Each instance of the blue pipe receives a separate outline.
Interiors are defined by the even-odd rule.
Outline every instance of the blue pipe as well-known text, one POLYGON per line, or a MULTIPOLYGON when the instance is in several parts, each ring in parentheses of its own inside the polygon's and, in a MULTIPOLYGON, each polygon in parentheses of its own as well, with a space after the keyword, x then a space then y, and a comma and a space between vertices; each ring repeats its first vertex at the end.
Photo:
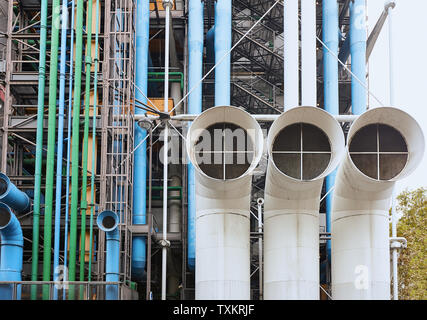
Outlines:
MULTIPOLYGON (((204 15, 203 11, 204 5, 202 1, 198 0, 189 0, 189 29, 188 33, 189 61, 188 91, 194 89, 190 94, 188 100, 188 114, 200 114, 202 111, 202 85, 199 83, 203 73, 203 59, 204 15)), ((195 231, 196 206, 195 199, 195 172, 191 162, 188 162, 188 228, 187 232, 188 246, 187 258, 188 266, 191 271, 195 271, 195 242, 196 238, 195 231)))
MULTIPOLYGON (((143 0, 137 0, 136 19, 136 71, 135 84, 146 96, 148 87, 148 63, 149 41, 149 1, 143 0)), ((147 144, 145 140, 140 147, 134 152, 134 173, 133 204, 133 224, 146 224, 146 189, 147 167, 147 144)), ((146 262, 146 238, 141 236, 137 236, 133 238, 132 247, 132 277, 136 280, 141 280, 144 275, 144 270, 146 262)), ((135 147, 141 143, 147 136, 147 131, 135 123, 134 141, 135 147)), ((146 99, 136 88, 135 93, 136 98, 146 104, 146 99)), ((145 111, 135 107, 135 114, 145 114, 145 111)))
POLYGON ((215 64, 215 26, 212 26, 209 30, 206 35, 206 62, 209 64, 215 64))
POLYGON ((365 17, 365 0, 354 0, 354 2, 350 2, 350 39, 351 61, 352 77, 351 87, 352 103, 352 113, 355 115, 360 115, 366 111, 367 103, 367 96, 365 87, 358 81, 361 81, 366 87, 366 47, 367 37, 365 17), (355 79, 355 75, 359 80, 355 79))
MULTIPOLYGON (((64 115, 65 95, 65 82, 66 62, 67 40, 67 33, 68 15, 67 0, 62 0, 61 29, 61 43, 60 66, 60 77, 59 100, 58 125, 58 138, 57 157, 56 180, 55 218, 54 245, 54 254, 53 263, 54 280, 57 280, 59 275, 59 264, 60 242, 60 231, 61 207, 62 185, 62 168, 63 146, 64 115)), ((53 296, 54 300, 58 300, 58 291, 55 285, 53 296)))
MULTIPOLYGON (((206 35, 206 64, 207 62, 209 68, 213 67, 215 64, 215 41, 214 43, 215 35, 215 26, 212 26, 209 30, 206 35)), ((205 86, 205 92, 203 93, 210 95, 214 95, 215 86, 215 82, 205 86)), ((214 79, 214 74, 210 76, 214 79)))
POLYGON ((0 201, 6 204, 16 212, 19 213, 25 213, 29 211, 31 204, 30 199, 27 194, 17 188, 4 173, 0 173, 0 201))
MULTIPOLYGON (((323 48, 324 70, 324 109, 333 115, 338 115, 339 113, 338 71, 338 62, 336 58, 338 51, 339 35, 337 31, 338 29, 338 7, 337 0, 325 0, 322 2, 323 18, 323 41, 329 49, 323 48)), ((326 231, 330 233, 331 220, 332 198, 332 191, 326 196, 326 231)), ((333 187, 337 171, 336 170, 326 178, 326 193, 333 187)), ((327 254, 329 262, 331 261, 331 244, 329 239, 327 242, 327 254)))
MULTIPOLYGON (((97 222, 98 227, 103 231, 106 232, 106 282, 120 282, 120 234, 118 229, 119 217, 117 214, 111 211, 104 211, 98 215, 97 222)), ((118 285, 106 285, 106 293, 105 300, 118 300, 119 296, 118 291, 118 285)))
POLYGON ((231 70, 231 56, 228 52, 231 50, 232 42, 231 34, 232 32, 232 1, 228 0, 217 0, 215 7, 215 37, 214 41, 215 45, 215 62, 217 65, 226 54, 228 56, 215 68, 215 106, 225 106, 230 105, 230 94, 231 86, 230 82, 231 70))
MULTIPOLYGON (((15 215, 12 212, 8 205, 0 202, 0 227, 1 247, 0 270, 0 281, 22 281, 22 276, 21 276, 23 260, 23 236, 21 227, 19 222, 15 215)), ((13 285, 0 285, 0 300, 13 300, 13 285)), ((21 294, 21 286, 17 285, 16 299, 20 300, 21 294)))
MULTIPOLYGON (((65 207, 64 248, 64 270, 66 271, 63 278, 66 278, 68 274, 67 269, 68 245, 68 228, 69 214, 70 176, 70 167, 71 145, 71 138, 72 116, 72 105, 73 101, 72 97, 73 93, 73 67, 74 45, 74 32, 75 10, 75 4, 74 0, 71 3, 71 19, 70 28, 71 32, 70 47, 70 57, 69 61, 70 65, 69 75, 70 79, 69 84, 69 97, 68 114, 67 118, 68 122, 67 131, 67 154, 66 177, 66 190, 65 207)), ((66 300, 66 292, 64 289, 63 295, 63 299, 66 300)))
MULTIPOLYGON (((123 207, 121 203, 122 196, 124 193, 124 188, 117 182, 116 191, 113 196, 114 201, 117 203, 115 210, 117 210, 120 220, 120 221, 124 221, 124 214, 123 207)), ((118 73, 119 75, 123 73, 123 45, 118 46, 116 42, 114 48, 116 62, 117 61, 120 61, 118 68, 118 73)), ((113 114, 118 117, 120 114, 121 103, 118 97, 119 95, 116 91, 114 95, 113 108, 113 114)), ((116 16, 119 17, 114 19, 120 21, 116 25, 115 31, 119 33, 124 22, 122 13, 120 8, 117 8, 116 16)), ((120 134, 119 137, 113 144, 113 152, 117 153, 117 154, 121 153, 122 147, 122 140, 120 134)), ((117 163, 122 163, 122 158, 119 154, 116 158, 117 163)), ((120 121, 114 121, 113 124, 115 126, 119 126, 121 125, 120 121)), ((118 85, 119 92, 123 87, 121 81, 118 85)))

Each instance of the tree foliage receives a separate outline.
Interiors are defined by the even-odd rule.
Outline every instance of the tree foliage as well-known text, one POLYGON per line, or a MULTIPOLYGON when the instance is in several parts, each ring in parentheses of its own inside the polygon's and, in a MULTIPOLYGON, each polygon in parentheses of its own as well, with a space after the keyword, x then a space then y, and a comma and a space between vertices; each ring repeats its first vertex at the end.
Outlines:
POLYGON ((420 188, 413 191, 404 191, 398 197, 398 205, 397 209, 403 215, 398 223, 397 228, 398 236, 405 237, 407 240, 408 247, 400 252, 398 268, 399 272, 399 298, 407 300, 427 300, 427 188, 420 188))

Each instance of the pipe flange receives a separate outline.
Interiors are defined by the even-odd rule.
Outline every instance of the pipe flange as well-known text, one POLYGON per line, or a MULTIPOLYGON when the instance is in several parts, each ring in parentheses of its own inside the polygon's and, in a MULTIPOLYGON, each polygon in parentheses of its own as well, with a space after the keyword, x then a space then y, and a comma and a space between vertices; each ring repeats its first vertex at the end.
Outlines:
POLYGON ((164 247, 168 247, 167 248, 171 246, 171 244, 169 240, 161 239, 163 240, 159 240, 159 242, 160 246, 164 247))

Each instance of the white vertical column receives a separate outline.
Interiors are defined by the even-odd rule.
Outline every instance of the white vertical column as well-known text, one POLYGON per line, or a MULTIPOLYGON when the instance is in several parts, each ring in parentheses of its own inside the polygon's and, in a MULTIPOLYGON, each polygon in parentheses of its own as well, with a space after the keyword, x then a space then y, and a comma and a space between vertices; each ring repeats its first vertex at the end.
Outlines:
MULTIPOLYGON (((395 106, 395 87, 394 64, 394 45, 393 38, 394 34, 393 29, 393 6, 389 6, 388 12, 389 34, 389 75, 390 104, 391 106, 395 106)), ((392 271, 393 279, 393 300, 399 300, 398 287, 398 253, 397 248, 393 247, 392 252, 392 271)), ((396 202, 396 187, 394 187, 392 195, 391 205, 392 209, 392 237, 395 238, 397 237, 397 225, 396 202)), ((388 5, 388 3, 385 4, 388 5)))
POLYGON ((303 0, 301 4, 301 67, 302 71, 301 75, 302 91, 301 104, 304 106, 317 106, 317 67, 316 44, 316 0, 303 0))
MULTIPOLYGON (((166 301, 167 266, 167 245, 168 247, 167 234, 168 208, 167 209, 168 187, 168 144, 169 128, 168 121, 165 122, 164 137, 163 172, 163 228, 162 247, 162 276, 161 299, 166 301)), ((165 71, 164 94, 164 111, 167 115, 169 112, 168 106, 169 96, 169 53, 170 44, 169 46, 170 38, 170 11, 173 4, 173 0, 164 0, 163 4, 166 10, 165 31, 165 71)))
POLYGON ((283 3, 284 11, 284 89, 284 107, 285 111, 299 105, 299 39, 298 0, 288 0, 283 3))

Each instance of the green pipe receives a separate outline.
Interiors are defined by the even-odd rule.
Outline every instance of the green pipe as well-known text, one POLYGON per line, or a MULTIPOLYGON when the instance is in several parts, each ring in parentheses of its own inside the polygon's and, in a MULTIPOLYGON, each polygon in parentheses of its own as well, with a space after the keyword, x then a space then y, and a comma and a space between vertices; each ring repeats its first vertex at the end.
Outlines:
MULTIPOLYGON (((70 222, 70 244, 69 267, 69 281, 75 281, 76 277, 76 264, 77 222, 78 200, 79 192, 78 188, 79 162, 79 123, 80 119, 81 95, 82 56, 83 42, 83 0, 77 1, 76 18, 76 43, 75 66, 75 75, 73 105, 72 134, 72 153, 71 157, 72 161, 71 168, 71 199, 70 222)), ((69 299, 74 299, 74 287, 70 285, 69 294, 69 299)))
MULTIPOLYGON (((181 72, 169 72, 169 76, 178 76, 181 78, 177 79, 169 78, 169 82, 180 82, 181 86, 181 90, 183 90, 184 86, 184 74, 181 72)), ((156 79, 150 78, 152 79, 148 78, 149 83, 150 82, 163 82, 164 80, 164 78, 165 72, 148 72, 148 76, 163 76, 163 78, 154 78, 156 79)))
MULTIPOLYGON (((44 239, 43 262, 43 281, 51 281, 51 251, 53 198, 54 175, 55 165, 55 150, 56 118, 56 110, 57 106, 56 101, 57 92, 58 64, 59 34, 60 10, 60 4, 59 0, 53 0, 52 5, 52 20, 51 43, 50 67, 49 82, 49 98, 48 121, 47 159, 46 168, 45 208, 44 223, 44 239)), ((43 299, 45 300, 49 299, 49 285, 43 285, 43 299)))
MULTIPOLYGON (((82 171, 83 175, 82 182, 81 213, 81 233, 80 240, 81 244, 80 253, 80 281, 84 281, 85 273, 84 264, 85 266, 85 246, 86 224, 87 196, 87 177, 88 155, 89 118, 90 100, 91 69, 92 63, 91 49, 92 43, 92 8, 93 2, 92 0, 88 0, 87 5, 87 27, 86 25, 87 36, 85 60, 86 69, 85 92, 84 125, 83 142, 82 167, 83 167, 82 171)), ((84 293, 81 290, 81 295, 84 293)))
MULTIPOLYGON (((46 58, 47 24, 47 18, 48 0, 41 0, 40 33, 40 44, 39 67, 38 92, 37 122, 36 139, 36 153, 35 176, 34 196, 33 207, 33 227, 32 250, 32 270, 31 281, 38 281, 38 261, 39 239, 40 200, 41 192, 42 150, 43 152, 43 128, 44 106, 46 58)), ((31 299, 33 300, 37 299, 37 286, 31 286, 31 299)))
POLYGON ((93 219, 95 207, 95 197, 94 193, 95 185, 95 176, 96 172, 95 167, 95 155, 96 143, 95 139, 96 135, 96 126, 97 104, 97 85, 98 79, 97 75, 98 71, 98 57, 99 35, 99 0, 96 0, 96 7, 95 40, 94 77, 94 100, 92 124, 92 162, 91 185, 91 197, 90 226, 90 240, 89 256, 88 277, 88 281, 91 281, 92 263, 93 232, 93 219))

